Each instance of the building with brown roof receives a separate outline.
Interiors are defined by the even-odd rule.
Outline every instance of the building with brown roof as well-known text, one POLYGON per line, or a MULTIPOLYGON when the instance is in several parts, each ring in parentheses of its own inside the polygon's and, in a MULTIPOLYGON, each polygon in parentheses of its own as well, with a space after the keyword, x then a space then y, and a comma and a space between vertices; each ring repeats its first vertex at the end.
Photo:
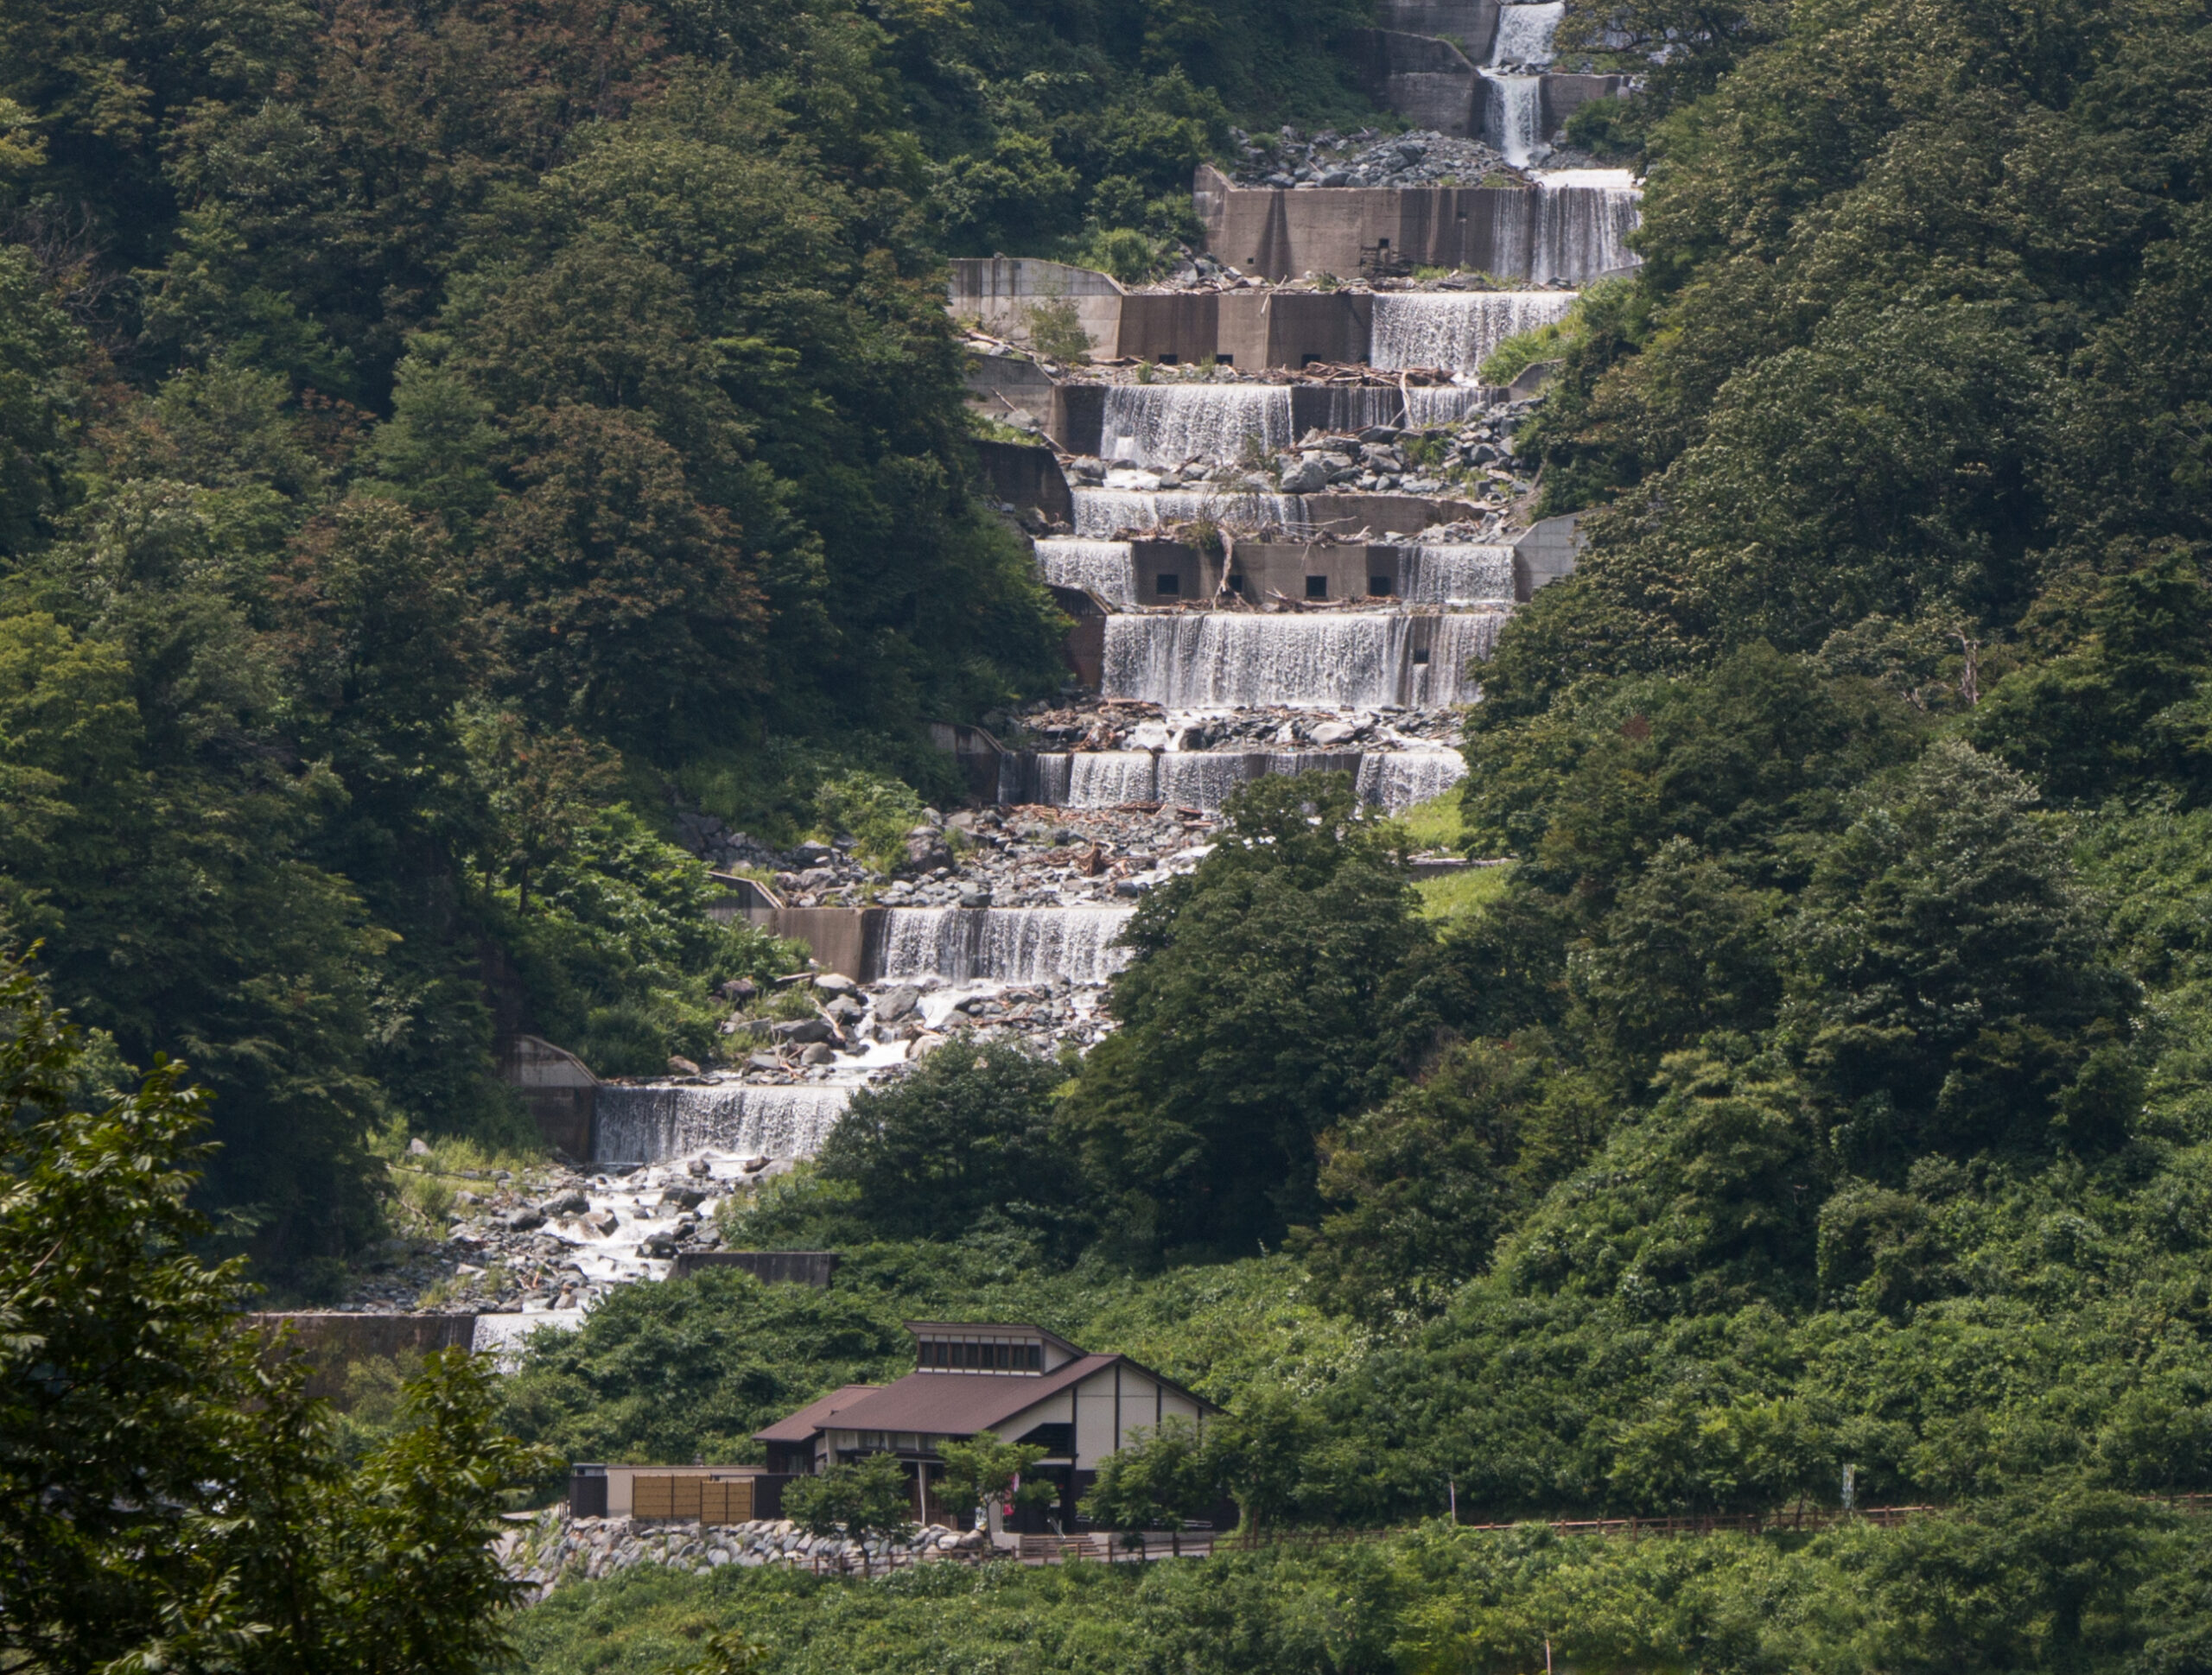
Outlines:
POLYGON ((965 1441, 987 1430, 1005 1441, 1041 1446, 1049 1451, 1035 1470, 1060 1486, 1058 1505, 1022 1519, 1038 1532, 1075 1529, 1077 1503, 1096 1479, 1100 1462, 1125 1446, 1135 1433, 1179 1417, 1202 1433, 1221 1409, 1122 1355, 1091 1355, 1040 1327, 1014 1324, 907 1323, 916 1342, 917 1371, 887 1386, 846 1386, 758 1433, 772 1474, 808 1474, 871 1454, 890 1452, 911 1464, 916 1479, 917 1512, 939 1520, 966 1511, 940 1506, 929 1492, 943 1469, 936 1450, 945 1440, 965 1441))

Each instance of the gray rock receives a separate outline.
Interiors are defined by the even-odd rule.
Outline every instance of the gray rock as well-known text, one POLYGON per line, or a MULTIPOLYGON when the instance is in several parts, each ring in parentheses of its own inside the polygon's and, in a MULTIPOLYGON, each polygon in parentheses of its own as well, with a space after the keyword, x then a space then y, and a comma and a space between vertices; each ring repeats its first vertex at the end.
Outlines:
POLYGON ((588 1196, 581 1190, 572 1190, 546 1201, 541 1207, 547 1215, 556 1216, 582 1215, 590 1209, 588 1196))
POLYGON ((807 1046, 800 1054, 800 1060, 803 1064, 810 1066, 828 1064, 835 1061, 836 1050, 825 1042, 817 1042, 807 1046))
POLYGON ((784 1021, 774 1025, 772 1033, 779 1039, 796 1044, 827 1042, 834 1038, 836 1031, 828 1019, 818 1017, 784 1021))
POLYGON ((891 991, 878 1000, 875 1012, 879 1020, 887 1023, 894 1023, 905 1018, 917 1008, 921 991, 911 986, 902 986, 891 991))
POLYGON ((528 1232, 543 1227, 547 1217, 535 1208, 524 1207, 510 1212, 501 1219, 501 1225, 511 1232, 528 1232))
POLYGON ((958 891, 957 905, 964 909, 986 909, 993 904, 993 892, 988 885, 965 885, 958 891))
POLYGON ((747 1070, 758 1072, 775 1072, 784 1068, 781 1059, 773 1054, 758 1053, 748 1056, 746 1064, 747 1070))
POLYGON ((813 976, 813 987, 818 990, 836 995, 850 995, 859 987, 849 978, 836 972, 823 972, 813 976))
POLYGON ((430 1148, 425 1141, 419 1138, 411 1139, 407 1148, 410 1156, 426 1157, 430 1155, 430 1148))
POLYGON ((1328 486, 1331 473, 1328 466, 1318 457, 1309 456, 1301 459, 1284 472, 1281 479, 1281 492, 1287 494, 1306 494, 1317 492, 1328 486))
POLYGON ((671 1056, 667 1062, 667 1069, 671 1075, 684 1076, 698 1076, 701 1073, 700 1067, 694 1062, 680 1056, 671 1056))

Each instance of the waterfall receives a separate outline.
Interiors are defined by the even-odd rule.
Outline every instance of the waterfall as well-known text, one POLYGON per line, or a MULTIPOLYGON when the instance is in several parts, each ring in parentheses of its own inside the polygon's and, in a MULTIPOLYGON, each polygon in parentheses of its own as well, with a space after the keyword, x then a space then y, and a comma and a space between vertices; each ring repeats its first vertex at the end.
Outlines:
POLYGON ((1514 549, 1500 545, 1422 545, 1408 549, 1401 566, 1401 594, 1408 602, 1459 606, 1511 601, 1515 598, 1514 549))
POLYGON ((1441 707, 1459 701, 1465 661, 1488 653, 1503 612, 1421 617, 1395 612, 1255 615, 1222 613, 1112 617, 1106 622, 1102 687, 1105 696, 1154 701, 1172 709, 1285 707, 1371 707, 1408 704, 1441 707), (1417 654, 1425 644, 1431 656, 1424 661, 1417 654))
POLYGON ((1470 676, 1469 665, 1489 657, 1495 646, 1497 636, 1510 613, 1503 611, 1447 612, 1427 619, 1433 624, 1429 663, 1416 669, 1411 703, 1417 707, 1441 707, 1477 700, 1480 684, 1470 676))
POLYGON ((990 980, 1024 984, 1056 980, 1079 985, 1103 984, 1128 961, 1127 951, 1111 947, 1135 910, 1112 908, 953 909, 890 909, 883 975, 889 980, 937 975, 955 982, 990 980))
POLYGON ((1459 752, 1446 751, 1409 751, 1393 752, 1370 752, 1362 760, 1357 782, 1358 795, 1366 803, 1395 813, 1436 798, 1465 778, 1465 761, 1459 752))
POLYGON ((653 1162, 706 1149, 774 1158, 810 1158, 845 1107, 850 1088, 816 1085, 776 1086, 727 1083, 717 1086, 603 1085, 596 1091, 593 1151, 594 1163, 653 1162))
POLYGON ((1039 539, 1033 544, 1044 579, 1048 585, 1084 589, 1093 592, 1110 605, 1133 607, 1138 600, 1133 549, 1128 542, 1076 539, 1039 539))
POLYGON ((1106 397, 1100 452, 1109 460, 1138 465, 1177 466, 1193 460, 1233 464, 1243 459, 1254 446, 1270 454, 1288 447, 1294 439, 1291 393, 1287 385, 1194 384, 1110 386, 1106 397))
POLYGON ((1358 751, 1259 752, 1224 750, 1038 754, 1029 758, 1033 767, 1001 767, 1001 803, 1031 802, 1077 808, 1103 808, 1156 801, 1217 813, 1236 789, 1262 777, 1318 771, 1358 772, 1363 757, 1358 751), (1036 794, 1015 795, 1015 788, 1036 794))
POLYGON ((1328 433, 1354 433, 1376 424, 1421 429, 1458 424, 1482 405, 1482 390, 1471 385, 1449 384, 1401 390, 1385 385, 1304 385, 1294 387, 1295 422, 1300 435, 1314 428, 1328 433))
POLYGON ((1554 40, 1566 8, 1562 0, 1549 0, 1549 3, 1501 5, 1489 60, 1491 67, 1550 64, 1554 59, 1554 40))
POLYGON ((1527 168, 1547 137, 1543 131, 1541 78, 1535 74, 1510 74, 1486 69, 1479 72, 1489 90, 1484 103, 1484 139, 1516 168, 1527 168))
POLYGON ((1078 487, 1073 490, 1076 535, 1087 539, 1112 539, 1126 531, 1147 531, 1167 523, 1207 519, 1217 524, 1247 530, 1303 522, 1303 502, 1299 497, 1254 492, 1228 493, 1193 491, 1148 492, 1078 487))
MULTIPOLYGON (((1577 300, 1572 292, 1531 291, 1476 293, 1382 293, 1373 301, 1372 363, 1379 368, 1439 367, 1471 374, 1505 339, 1558 321, 1577 300)), ((1417 390, 1410 395, 1427 395, 1434 392, 1417 390)))
POLYGON ((1157 801, 1156 757, 1153 752, 1139 751, 1074 753, 1070 759, 1070 780, 1065 805, 1077 808, 1109 808, 1128 803, 1157 801))
POLYGON ((1539 175, 1524 232, 1506 239, 1497 258, 1505 270, 1522 273, 1535 284, 1554 280, 1579 282, 1640 263, 1625 241, 1640 223, 1640 191, 1630 172, 1616 170, 1562 170, 1539 175))

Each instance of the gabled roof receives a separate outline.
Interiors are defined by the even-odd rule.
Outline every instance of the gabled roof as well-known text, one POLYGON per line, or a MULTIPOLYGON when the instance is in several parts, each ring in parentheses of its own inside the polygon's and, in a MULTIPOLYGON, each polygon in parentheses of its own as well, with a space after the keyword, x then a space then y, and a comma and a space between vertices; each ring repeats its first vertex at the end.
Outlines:
POLYGON ((798 1443, 810 1441, 820 1431, 828 1428, 832 1416, 885 1386, 856 1384, 845 1386, 753 1435, 755 1439, 765 1443, 798 1443))
POLYGON ((850 1386, 755 1435, 762 1442, 798 1443, 828 1429, 901 1431, 944 1436, 968 1436, 996 1427, 1039 1402, 1122 1364, 1198 1405, 1204 1412, 1220 1412, 1218 1406, 1121 1355, 1084 1355, 1042 1375, 1010 1376, 929 1372, 913 1373, 885 1387, 850 1386))

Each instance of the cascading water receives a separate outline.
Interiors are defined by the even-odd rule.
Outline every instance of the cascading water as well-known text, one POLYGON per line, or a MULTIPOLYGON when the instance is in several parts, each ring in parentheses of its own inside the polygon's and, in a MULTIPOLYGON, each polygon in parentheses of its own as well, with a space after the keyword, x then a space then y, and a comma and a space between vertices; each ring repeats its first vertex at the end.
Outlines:
POLYGON ((1577 300, 1573 292, 1532 291, 1527 292, 1378 294, 1373 300, 1372 363, 1379 368, 1437 367, 1472 374, 1505 339, 1559 321, 1577 300))
POLYGON ((1566 9, 1562 0, 1548 0, 1547 3, 1503 5, 1499 8, 1489 60, 1490 67, 1525 66, 1548 66, 1554 60, 1554 41, 1566 9))
POLYGON ((1090 809, 1115 807, 1123 803, 1157 801, 1157 755, 1147 751, 1083 752, 1071 756, 1065 806, 1090 809))
POLYGON ((1090 590, 1111 606, 1134 606, 1138 600, 1133 549, 1128 542, 1077 539, 1040 539, 1033 543, 1044 580, 1049 585, 1090 590))
POLYGON ((1523 275, 1534 284, 1559 281, 1578 283, 1641 263, 1625 242, 1639 224, 1641 193, 1630 172, 1615 170, 1560 170, 1538 175, 1528 215, 1503 222, 1495 263, 1501 270, 1523 275))
POLYGON ((1296 425, 1301 433, 1312 428, 1332 433, 1354 433, 1375 425, 1417 428, 1436 428, 1460 423, 1482 407, 1482 390, 1473 385, 1449 384, 1402 390, 1388 385, 1306 385, 1295 390, 1296 425))
POLYGON ((1433 623, 1427 664, 1416 669, 1411 703, 1416 707, 1440 707, 1478 700, 1480 686, 1471 672, 1471 664, 1490 658, 1508 612, 1502 611, 1452 612, 1428 619, 1433 623))
POLYGON ((896 979, 936 975, 951 981, 1058 982, 1090 986, 1103 984, 1128 960, 1128 952, 1111 946, 1135 912, 1135 909, 1099 908, 944 909, 891 909, 885 943, 885 978, 896 979))
POLYGON ((1138 465, 1175 466, 1193 460, 1236 464, 1255 448, 1269 454, 1287 447, 1294 438, 1291 390, 1287 385, 1174 384, 1114 386, 1107 391, 1102 433, 1102 450, 1109 460, 1138 465))
POLYGON ((1148 530, 1169 523, 1203 520, 1243 530, 1286 526, 1303 522, 1303 502, 1299 497, 1276 494, 1077 488, 1072 491, 1077 536, 1107 541, 1125 532, 1148 530))
POLYGON ((602 1164, 653 1162, 709 1148, 736 1153, 796 1158, 813 1156, 844 1108, 851 1090, 843 1087, 743 1085, 690 1086, 607 1084, 596 1090, 592 1161, 602 1164))
POLYGON ((1446 751, 1410 751, 1394 752, 1370 752, 1363 759, 1356 784, 1362 801, 1395 813, 1439 797, 1466 777, 1465 759, 1457 752, 1446 751))
POLYGON ((1408 603, 1461 606, 1510 602, 1515 598, 1514 549, 1501 545, 1423 545, 1407 549, 1402 561, 1400 593, 1408 603))
POLYGON ((1488 653, 1503 612, 1419 616, 1399 612, 1344 612, 1323 615, 1215 613, 1113 617, 1106 622, 1101 688, 1105 696, 1155 702, 1172 709, 1283 707, 1371 707, 1408 704, 1441 707, 1459 701, 1465 663, 1488 653))
POLYGON ((1479 72, 1489 92, 1484 103, 1484 138, 1516 168, 1528 168, 1540 146, 1544 145, 1541 79, 1539 75, 1510 73, 1485 69, 1479 72))

